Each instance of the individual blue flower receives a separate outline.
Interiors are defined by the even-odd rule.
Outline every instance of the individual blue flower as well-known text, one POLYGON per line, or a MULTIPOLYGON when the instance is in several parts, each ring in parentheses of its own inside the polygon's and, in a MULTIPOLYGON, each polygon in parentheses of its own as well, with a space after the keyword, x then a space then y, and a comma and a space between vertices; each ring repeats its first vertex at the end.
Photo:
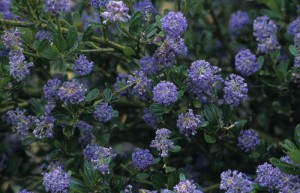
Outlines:
POLYGON ((91 62, 87 60, 86 56, 82 54, 81 54, 78 59, 75 60, 75 64, 72 69, 73 69, 74 72, 79 76, 84 76, 90 74, 92 70, 94 64, 95 63, 91 61, 91 62))
POLYGON ((47 99, 57 99, 59 98, 58 93, 60 86, 61 88, 62 82, 58 79, 49 79, 44 86, 43 89, 44 94, 47 99))
MULTIPOLYGON (((118 75, 116 79, 116 83, 115 81, 113 88, 114 86, 114 91, 117 91, 127 86, 128 74, 122 73, 118 74, 118 75)), ((123 96, 129 96, 131 91, 130 92, 131 88, 129 88, 119 93, 123 96)))
POLYGON ((12 50, 21 49, 22 45, 22 34, 17 27, 14 31, 12 30, 6 30, 2 37, 2 40, 4 45, 7 49, 12 50))
POLYGON ((99 121, 100 122, 107 122, 111 120, 113 116, 113 110, 112 106, 111 106, 107 103, 105 102, 100 103, 99 105, 95 106, 94 116, 95 120, 99 121))
POLYGON ((110 0, 90 0, 91 7, 92 5, 94 8, 98 8, 105 7, 109 1, 110 0))
POLYGON ((253 33, 257 40, 257 41, 262 42, 263 42, 268 38, 273 35, 276 34, 277 30, 277 27, 275 23, 267 16, 263 16, 261 17, 257 17, 254 21, 253 27, 254 33, 253 33))
POLYGON ((202 193, 192 181, 188 180, 181 180, 178 184, 173 187, 174 193, 202 193))
POLYGON ((156 132, 156 136, 154 140, 151 141, 151 143, 150 147, 155 148, 160 152, 161 153, 159 153, 161 157, 167 157, 168 155, 169 149, 173 149, 175 147, 173 141, 170 140, 171 131, 165 128, 161 128, 163 129, 158 129, 156 132))
POLYGON ((132 89, 132 94, 137 96, 139 99, 144 101, 145 100, 148 98, 148 93, 151 91, 152 87, 152 80, 148 78, 144 72, 140 71, 134 71, 133 74, 128 76, 127 84, 130 85, 134 85, 132 89))
POLYGON ((223 82, 223 81, 222 77, 217 73, 221 72, 221 69, 215 66, 210 65, 209 63, 204 60, 198 60, 194 62, 193 62, 190 67, 188 71, 188 88, 190 93, 196 95, 197 99, 204 103, 210 102, 214 100, 216 97, 214 93, 218 85, 223 82))
POLYGON ((240 148, 246 152, 247 152, 254 149, 260 142, 258 134, 255 130, 251 129, 247 129, 249 130, 241 130, 238 140, 238 144, 240 148))
POLYGON ((92 136, 92 126, 89 124, 83 121, 81 121, 77 122, 74 126, 74 127, 79 129, 80 131, 80 135, 78 140, 81 145, 81 146, 85 146, 91 142, 93 134, 92 136))
POLYGON ((36 34, 36 36, 35 36, 37 40, 44 40, 45 39, 51 41, 52 39, 51 35, 49 31, 41 30, 39 30, 36 34))
POLYGON ((171 37, 177 38, 183 34, 183 33, 187 28, 187 21, 183 14, 180 12, 175 12, 171 11, 161 19, 162 26, 162 30, 164 31, 171 37))
POLYGON ((132 159, 134 166, 137 170, 143 170, 153 164, 154 157, 153 156, 148 149, 145 150, 138 148, 137 147, 132 155, 132 159))
POLYGON ((42 115, 37 119, 35 121, 35 128, 33 132, 34 136, 38 139, 51 138, 53 138, 53 131, 54 123, 55 119, 51 116, 46 116, 42 115))
POLYGON ((21 52, 23 51, 10 51, 9 56, 10 71, 10 75, 17 81, 19 82, 21 81, 30 74, 30 68, 34 66, 35 65, 31 62, 27 62, 23 53, 21 52))
POLYGON ((162 81, 156 85, 153 90, 153 101, 162 105, 167 106, 172 104, 176 102, 178 93, 177 88, 172 82, 166 81, 162 81))
POLYGON ((140 66, 140 70, 144 72, 146 74, 150 74, 154 75, 158 73, 160 69, 154 57, 149 56, 145 56, 143 57, 139 60, 140 66))
POLYGON ((297 18, 288 25, 288 30, 287 30, 289 34, 294 35, 294 36, 299 33, 300 33, 300 16, 297 17, 297 18))
POLYGON ((258 52, 264 54, 262 53, 267 53, 274 50, 279 47, 279 43, 275 35, 273 35, 268 38, 266 38, 264 42, 259 42, 257 50, 258 52))
POLYGON ((55 193, 67 193, 70 185, 70 177, 60 166, 56 166, 49 172, 44 174, 43 179, 43 186, 44 186, 46 191, 48 192, 55 193))
POLYGON ((239 35, 242 30, 244 30, 247 25, 250 24, 250 19, 247 12, 241 11, 240 10, 231 14, 229 22, 229 31, 230 35, 232 38, 236 36, 237 35, 239 35))
POLYGON ((220 188, 221 190, 225 190, 226 193, 247 193, 251 192, 254 188, 253 187, 253 182, 249 180, 247 176, 244 173, 236 171, 237 170, 231 171, 232 170, 228 170, 221 173, 221 177, 220 188))
POLYGON ((247 99, 248 88, 246 83, 244 82, 244 78, 234 74, 230 74, 230 77, 227 77, 224 83, 225 84, 224 89, 224 99, 227 105, 228 104, 232 104, 236 107, 237 106, 243 101, 247 99))
POLYGON ((86 160, 91 161, 95 169, 101 171, 102 173, 103 174, 110 173, 109 168, 109 163, 117 156, 115 155, 117 154, 113 153, 112 148, 107 148, 95 145, 89 144, 84 151, 84 156, 86 160))
POLYGON ((159 118, 152 113, 150 111, 148 108, 145 108, 143 112, 143 119, 148 126, 154 129, 157 129, 157 126, 160 121, 159 118))
POLYGON ((243 50, 238 52, 238 53, 235 57, 235 67, 238 72, 244 76, 249 76, 254 73, 260 69, 259 62, 258 64, 257 59, 255 55, 250 52, 250 50, 246 49, 248 50, 243 50))
POLYGON ((25 115, 25 110, 21 110, 18 108, 14 109, 16 110, 11 110, 7 112, 7 119, 6 121, 15 128, 18 134, 19 135, 25 137, 23 136, 27 136, 28 132, 29 129, 32 124, 32 117, 28 116, 25 115))
POLYGON ((60 14, 58 13, 69 11, 70 7, 70 1, 68 0, 46 0, 45 7, 45 11, 48 12, 54 13, 56 14, 60 14))
POLYGON ((194 114, 192 109, 188 109, 188 112, 184 113, 182 113, 178 116, 177 123, 178 124, 176 124, 179 129, 180 133, 184 135, 188 138, 192 135, 195 135, 197 132, 197 130, 200 126, 203 121, 203 117, 202 119, 201 115, 196 115, 194 114))
POLYGON ((110 0, 106 6, 106 10, 105 11, 101 13, 101 15, 104 19, 104 23, 108 22, 106 21, 119 22, 126 22, 129 20, 130 16, 128 15, 129 9, 123 1, 119 1, 111 0, 111 2, 110 0))
POLYGON ((135 3, 133 9, 134 7, 134 11, 140 11, 145 15, 149 15, 149 16, 153 15, 156 11, 156 10, 153 5, 151 1, 149 0, 143 0, 135 3))
POLYGON ((300 55, 299 55, 295 57, 294 62, 294 68, 300 68, 300 55))
POLYGON ((87 88, 77 80, 73 79, 72 81, 68 81, 63 83, 61 87, 60 87, 58 91, 58 95, 61 101, 62 101, 66 104, 77 104, 85 100, 84 99, 84 98, 87 91, 87 88))

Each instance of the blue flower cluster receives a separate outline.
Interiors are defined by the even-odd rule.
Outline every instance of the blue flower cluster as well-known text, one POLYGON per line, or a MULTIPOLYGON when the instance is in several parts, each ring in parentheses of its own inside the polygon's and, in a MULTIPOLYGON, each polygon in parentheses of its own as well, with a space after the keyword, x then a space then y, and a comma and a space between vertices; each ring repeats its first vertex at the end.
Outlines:
POLYGON ((51 138, 53 138, 53 131, 54 123, 55 119, 51 116, 46 116, 42 115, 37 119, 35 121, 35 128, 33 132, 34 136, 38 139, 51 138))
POLYGON ((132 94, 138 96, 140 100, 146 100, 150 91, 152 90, 152 80, 146 76, 144 72, 140 71, 136 71, 132 73, 134 74, 128 76, 127 84, 130 85, 134 85, 132 89, 132 94))
POLYGON ((45 5, 45 11, 48 12, 54 13, 56 14, 60 14, 58 13, 69 11, 70 7, 70 1, 68 0, 46 0, 45 5))
POLYGON ((90 74, 92 70, 94 63, 95 62, 89 62, 86 57, 85 55, 81 54, 78 59, 75 60, 75 64, 72 69, 73 69, 74 72, 79 76, 84 76, 90 74))
POLYGON ((129 9, 123 1, 118 1, 112 0, 108 2, 106 6, 106 10, 105 11, 101 13, 101 15, 104 19, 104 23, 109 22, 107 21, 118 22, 127 22, 130 17, 128 14, 129 10, 129 9))
POLYGON ((253 182, 243 173, 239 172, 235 170, 234 171, 230 170, 228 170, 221 173, 221 177, 220 188, 221 190, 225 190, 226 193, 248 193, 252 191, 253 189, 253 182))
POLYGON ((139 62, 140 62, 140 70, 146 74, 154 75, 157 74, 160 70, 160 69, 154 57, 146 56, 142 58, 141 58, 139 62))
POLYGON ((33 119, 31 116, 26 116, 25 114, 25 110, 21 110, 18 108, 14 109, 16 110, 11 110, 7 112, 7 117, 6 121, 16 129, 18 134, 21 136, 27 136, 29 129, 32 123, 33 119))
POLYGON ((143 111, 143 119, 148 126, 154 129, 157 129, 157 125, 158 125, 160 121, 159 118, 152 113, 150 111, 148 108, 145 108, 143 111))
POLYGON ((113 110, 112 105, 111 107, 108 103, 104 102, 102 103, 98 104, 100 105, 95 106, 94 116, 95 120, 99 121, 100 122, 107 122, 111 120, 113 116, 113 110))
POLYGON ((174 144, 169 138, 171 134, 171 131, 165 128, 161 128, 163 129, 158 129, 156 132, 156 136, 154 140, 151 141, 151 143, 150 147, 155 148, 160 152, 160 156, 163 157, 167 157, 168 155, 169 149, 173 149, 175 147, 174 144))
POLYGON ((249 23, 250 25, 250 19, 247 12, 241 11, 240 10, 231 14, 229 22, 229 31, 231 38, 233 38, 240 34, 245 28, 249 23))
POLYGON ((75 79, 71 80, 73 81, 68 81, 63 83, 59 89, 57 93, 61 101, 62 101, 66 104, 77 104, 84 101, 84 97, 87 91, 87 88, 81 83, 75 79))
POLYGON ((300 33, 300 16, 297 17, 297 18, 288 25, 288 29, 287 32, 292 35, 295 36, 300 33))
POLYGON ((224 85, 225 83, 224 90, 224 99, 227 104, 233 104, 235 107, 239 105, 240 103, 248 98, 247 96, 248 90, 247 84, 244 82, 244 78, 234 74, 230 74, 230 77, 227 77, 225 80, 224 85))
POLYGON ((153 101, 162 105, 167 106, 168 106, 176 102, 178 93, 177 88, 172 82, 166 81, 162 81, 156 85, 153 90, 153 101))
POLYGON ((170 37, 177 38, 182 35, 182 34, 187 28, 187 21, 183 14, 180 12, 175 12, 171 11, 165 16, 161 19, 162 26, 162 30, 166 32, 170 37))
POLYGON ((177 185, 176 184, 173 188, 174 193, 202 193, 202 191, 197 188, 197 187, 192 181, 188 180, 184 180, 180 181, 177 185))
POLYGON ((106 6, 109 1, 110 0, 90 0, 90 4, 95 8, 101 8, 106 6))
POLYGON ((0 13, 2 13, 4 19, 13 19, 13 16, 9 9, 11 4, 11 0, 0 0, 0 13))
POLYGON ((61 166, 56 166, 49 172, 44 174, 43 181, 43 185, 45 188, 47 192, 56 193, 67 193, 69 188, 70 182, 70 176, 65 172, 61 166))
POLYGON ((243 151, 247 152, 255 148, 260 142, 258 134, 255 130, 251 129, 247 130, 242 130, 238 139, 238 144, 243 151))
POLYGON ((203 121, 203 119, 201 115, 196 115, 194 114, 192 109, 188 109, 188 113, 187 111, 184 115, 183 113, 178 116, 177 122, 177 126, 179 129, 180 133, 184 135, 189 139, 190 136, 192 135, 192 136, 196 134, 198 129, 203 121))
POLYGON ((145 150, 138 148, 137 147, 132 155, 132 161, 134 165, 134 167, 138 170, 143 170, 153 164, 154 157, 153 156, 148 149, 145 150))
POLYGON ((149 0, 145 0, 137 2, 134 5, 134 10, 136 11, 140 11, 145 15, 149 15, 149 16, 153 15, 156 11, 156 10, 151 1, 149 0))
POLYGON ((73 126, 79 129, 80 131, 80 136, 78 140, 81 146, 84 147, 90 143, 92 139, 93 136, 92 131, 92 126, 89 124, 83 121, 80 121, 78 122, 73 126))
POLYGON ((239 52, 238 53, 235 57, 235 67, 238 72, 244 76, 249 76, 254 73, 260 69, 259 62, 258 64, 257 59, 255 55, 250 52, 250 50, 246 49, 248 50, 243 50, 239 52))

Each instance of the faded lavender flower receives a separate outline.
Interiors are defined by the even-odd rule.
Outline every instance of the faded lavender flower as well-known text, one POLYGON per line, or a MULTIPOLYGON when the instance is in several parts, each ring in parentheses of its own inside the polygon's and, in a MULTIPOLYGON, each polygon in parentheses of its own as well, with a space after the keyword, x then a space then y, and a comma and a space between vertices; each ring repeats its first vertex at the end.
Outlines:
POLYGON ((143 170, 151 165, 152 165, 154 158, 153 156, 148 149, 144 150, 139 148, 135 148, 135 150, 133 154, 132 155, 132 161, 134 165, 134 167, 138 170, 143 170))
POLYGON ((91 142, 92 140, 92 126, 89 124, 83 121, 80 121, 78 122, 73 126, 79 129, 80 131, 80 135, 78 140, 81 145, 81 146, 85 146, 91 142))
POLYGON ((247 12, 241 11, 240 10, 231 14, 229 22, 229 32, 231 37, 233 38, 241 33, 241 30, 242 32, 249 23, 250 25, 250 19, 247 12))
POLYGON ((58 79, 49 79, 51 80, 47 80, 47 81, 43 88, 43 91, 46 98, 51 100, 52 99, 59 99, 58 93, 60 86, 61 88, 62 82, 58 79))
POLYGON ((90 74, 92 70, 94 64, 95 63, 91 61, 91 62, 87 60, 86 56, 82 54, 81 54, 78 59, 75 60, 75 64, 72 69, 73 69, 74 72, 79 76, 84 76, 90 74))
POLYGON ((147 77, 144 72, 140 71, 134 71, 133 74, 128 76, 127 84, 130 85, 134 85, 132 89, 132 94, 137 96, 139 99, 144 101, 145 100, 148 98, 148 93, 151 91, 152 87, 152 80, 147 77))
POLYGON ((43 179, 43 185, 45 188, 47 192, 56 193, 67 193, 70 185, 70 176, 65 172, 61 166, 56 166, 49 172, 44 174, 43 179))
POLYGON ((221 173, 221 177, 220 188, 221 190, 225 190, 226 193, 248 193, 252 191, 253 189, 253 182, 249 180, 247 176, 244 173, 236 171, 237 170, 231 171, 232 170, 228 170, 221 173))
POLYGON ((255 148, 260 142, 258 134, 255 130, 251 129, 247 129, 249 130, 241 130, 238 140, 238 144, 240 148, 246 152, 247 152, 255 148))
POLYGON ((166 32, 170 37, 177 38, 187 29, 187 21, 183 14, 180 12, 175 12, 171 11, 161 19, 162 26, 162 30, 166 32))
POLYGON ((177 88, 172 82, 166 81, 162 81, 156 85, 153 90, 153 101, 162 105, 167 106, 168 106, 176 102, 178 93, 177 88))
POLYGON ((156 136, 154 140, 151 141, 151 143, 150 147, 155 148, 160 152, 161 153, 159 153, 161 157, 167 157, 168 155, 169 149, 173 149, 175 147, 174 144, 169 138, 171 134, 171 131, 165 128, 161 128, 163 129, 158 129, 156 132, 156 136))
POLYGON ((26 116, 25 114, 25 110, 21 110, 18 108, 14 109, 16 110, 11 110, 6 113, 7 114, 7 118, 6 121, 15 128, 18 134, 19 135, 25 137, 23 136, 27 136, 28 132, 29 129, 32 123, 32 117, 30 116, 26 116))
POLYGON ((99 105, 95 106, 94 116, 95 120, 99 121, 100 122, 107 122, 111 120, 113 116, 113 110, 112 106, 105 102, 100 103, 99 105))
POLYGON ((239 105, 240 103, 248 98, 247 96, 248 90, 247 85, 244 81, 244 78, 234 74, 230 74, 230 77, 227 77, 225 80, 224 85, 225 83, 224 90, 224 99, 227 105, 228 104, 233 104, 235 107, 239 105))
POLYGON ((160 121, 159 118, 152 113, 150 111, 148 108, 145 108, 143 112, 143 119, 148 126, 154 129, 157 129, 157 125, 158 125, 160 121))
POLYGON ((60 87, 58 91, 58 95, 61 101, 62 101, 66 104, 77 104, 85 100, 84 99, 84 98, 87 91, 87 88, 77 80, 73 79, 72 81, 68 81, 63 83, 61 87, 60 87))
POLYGON ((139 61, 140 65, 140 70, 144 72, 146 74, 150 74, 154 75, 158 73, 160 69, 154 57, 146 56, 142 57, 139 61))
POLYGON ((70 1, 68 0, 46 0, 45 5, 45 11, 48 12, 54 13, 56 14, 60 14, 58 13, 69 11, 70 7, 70 1))
POLYGON ((180 133, 184 135, 189 139, 189 138, 191 135, 195 135, 197 132, 197 130, 200 126, 203 121, 203 117, 202 119, 201 115, 196 115, 194 114, 192 109, 188 109, 188 112, 184 113, 181 113, 178 117, 177 122, 177 126, 179 129, 180 133))
POLYGON ((12 30, 6 30, 3 36, 2 35, 2 40, 5 47, 10 50, 18 50, 18 49, 22 50, 22 34, 17 27, 14 31, 12 30))
POLYGON ((296 19, 291 22, 288 26, 288 30, 287 30, 289 34, 294 35, 294 36, 299 33, 300 33, 300 17, 299 15, 296 19))
POLYGON ((34 136, 38 139, 51 138, 53 138, 53 133, 54 121, 55 121, 54 117, 50 116, 46 116, 42 115, 37 119, 35 121, 35 128, 33 132, 34 136))
POLYGON ((21 52, 23 51, 10 51, 9 55, 10 73, 10 74, 15 80, 19 82, 23 80, 26 76, 30 75, 30 67, 34 66, 35 65, 31 62, 27 62, 23 53, 21 52))
POLYGON ((235 57, 235 66, 236 70, 244 76, 249 76, 254 73, 260 69, 259 62, 258 64, 257 59, 255 55, 250 52, 250 50, 246 49, 248 50, 243 50, 238 53, 235 57))
POLYGON ((127 22, 130 17, 128 14, 129 10, 129 9, 123 1, 119 1, 111 0, 111 2, 110 0, 106 6, 106 11, 101 13, 101 15, 104 19, 104 23, 108 22, 106 21, 119 22, 127 22))

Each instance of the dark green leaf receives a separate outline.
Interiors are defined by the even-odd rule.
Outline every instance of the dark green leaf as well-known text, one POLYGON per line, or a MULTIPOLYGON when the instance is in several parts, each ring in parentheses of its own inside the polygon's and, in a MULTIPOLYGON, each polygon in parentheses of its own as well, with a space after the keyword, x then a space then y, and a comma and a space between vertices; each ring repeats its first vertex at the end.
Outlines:
POLYGON ((166 108, 160 105, 161 104, 154 103, 152 104, 151 104, 149 108, 150 112, 157 116, 160 116, 164 114, 166 109, 164 109, 166 108))
POLYGON ((95 88, 96 89, 91 90, 87 95, 85 99, 85 101, 89 101, 88 102, 93 100, 96 99, 100 92, 99 89, 95 88))
POLYGON ((135 50, 130 47, 126 47, 123 49, 123 53, 127 56, 132 56, 136 55, 135 50))
POLYGON ((64 127, 63 128, 63 134, 68 138, 69 138, 74 135, 75 129, 74 127, 66 126, 64 127))
POLYGON ((94 29, 93 26, 89 25, 85 32, 84 31, 83 38, 82 37, 83 41, 87 41, 88 40, 92 37, 94 33, 94 29))
POLYGON ((284 141, 283 147, 288 151, 296 150, 297 148, 295 144, 291 141, 287 139, 284 141))
POLYGON ((67 68, 67 67, 64 61, 62 60, 53 60, 55 61, 51 61, 51 66, 53 66, 54 72, 65 72, 67 68))
POLYGON ((61 54, 63 52, 66 50, 67 44, 66 46, 66 41, 63 36, 59 33, 58 33, 54 36, 53 41, 53 42, 55 46, 61 54))
POLYGON ((70 188, 71 190, 84 193, 85 192, 90 192, 90 190, 88 186, 82 181, 76 178, 72 177, 71 176, 70 183, 70 188))
POLYGON ((289 158, 294 162, 292 163, 299 164, 300 164, 300 150, 293 150, 289 152, 288 153, 289 158))
POLYGON ((176 145, 177 146, 173 146, 175 147, 169 150, 174 153, 181 151, 179 150, 181 150, 181 146, 176 145))
POLYGON ((294 137, 296 142, 297 143, 299 148, 300 148, 300 124, 298 124, 295 129, 294 133, 294 137))
POLYGON ((209 143, 213 144, 214 143, 216 142, 216 139, 212 136, 208 134, 204 133, 204 137, 206 142, 209 143))
POLYGON ((282 171, 289 174, 300 174, 300 168, 294 165, 290 164, 287 163, 280 160, 276 158, 271 158, 270 161, 273 165, 277 167, 282 171))
POLYGON ((136 176, 136 178, 141 180, 145 180, 150 177, 150 175, 146 173, 138 173, 136 176))
POLYGON ((73 27, 71 27, 68 31, 66 35, 66 39, 67 47, 68 50, 74 46, 76 42, 77 44, 78 40, 78 34, 77 29, 74 25, 73 27))
POLYGON ((155 175, 154 173, 151 177, 151 180, 153 184, 153 186, 157 189, 161 189, 165 188, 166 181, 165 180, 165 179, 162 174, 161 174, 156 173, 155 175))
POLYGON ((103 92, 104 101, 109 102, 111 101, 112 97, 112 90, 108 88, 106 88, 103 92))
POLYGON ((289 47, 289 51, 292 55, 296 57, 298 55, 298 51, 296 47, 294 45, 290 45, 289 47))
POLYGON ((97 171, 94 168, 91 162, 87 161, 85 161, 84 164, 84 174, 85 178, 83 178, 88 180, 84 182, 87 184, 89 184, 89 186, 94 186, 97 181, 98 175, 97 171))
POLYGON ((119 112, 116 110, 114 110, 113 113, 113 117, 118 117, 119 116, 119 112))
POLYGON ((43 111, 43 107, 40 101, 40 100, 33 98, 31 98, 30 101, 31 106, 31 110, 35 113, 36 116, 38 116, 42 115, 43 111))

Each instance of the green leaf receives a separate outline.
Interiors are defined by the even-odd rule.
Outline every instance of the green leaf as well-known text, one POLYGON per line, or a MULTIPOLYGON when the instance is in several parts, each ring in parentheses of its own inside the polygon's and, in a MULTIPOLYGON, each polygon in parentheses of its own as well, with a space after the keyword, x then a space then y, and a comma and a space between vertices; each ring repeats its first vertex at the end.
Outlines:
POLYGON ((113 116, 114 118, 119 116, 119 112, 117 110, 113 110, 113 116))
POLYGON ((136 176, 136 178, 141 180, 145 180, 150 177, 150 175, 146 173, 138 173, 136 176))
POLYGON ((170 149, 170 153, 171 152, 175 153, 180 151, 181 150, 181 146, 177 145, 175 146, 173 147, 175 148, 170 149))
POLYGON ((112 98, 112 90, 110 88, 106 88, 103 92, 104 101, 106 102, 110 102, 112 98))
POLYGON ((300 147, 300 124, 298 124, 295 129, 294 133, 294 137, 296 142, 296 144, 298 144, 299 149, 300 147))
POLYGON ((165 179, 162 174, 156 173, 157 174, 153 174, 151 177, 151 180, 153 184, 153 186, 157 189, 161 189, 165 188, 166 181, 165 180, 165 179))
POLYGON ((263 57, 262 55, 258 57, 257 60, 259 64, 259 65, 261 69, 264 63, 264 55, 263 57))
POLYGON ((290 164, 287 163, 282 161, 279 159, 275 158, 271 158, 270 161, 273 165, 277 167, 282 171, 289 174, 300 174, 300 168, 294 165, 290 164))
POLYGON ((90 192, 90 190, 88 186, 82 181, 76 178, 72 177, 70 179, 70 190, 72 190, 78 192, 90 192))
POLYGON ((291 141, 287 139, 285 139, 283 146, 287 151, 290 151, 298 149, 297 148, 295 144, 291 141))
POLYGON ((90 186, 94 186, 97 181, 98 175, 97 171, 94 168, 91 162, 87 161, 85 161, 84 164, 84 178, 86 181, 84 182, 90 186))
POLYGON ((222 120, 222 111, 214 104, 208 104, 204 106, 204 108, 203 113, 206 120, 213 125, 218 125, 220 120, 222 120))
POLYGON ((76 42, 77 43, 78 41, 78 35, 77 28, 74 26, 72 26, 68 31, 66 35, 67 50, 68 50, 74 46, 76 42))
POLYGON ((287 153, 289 157, 293 162, 293 163, 298 164, 300 164, 300 150, 293 150, 287 153))
POLYGON ((182 173, 181 172, 179 176, 180 180, 181 181, 182 181, 186 179, 185 175, 182 173))
POLYGON ((204 137, 206 142, 209 143, 213 144, 214 143, 216 142, 216 139, 212 136, 208 134, 204 133, 204 137))
POLYGON ((63 129, 63 134, 68 138, 69 138, 74 135, 75 131, 75 128, 71 126, 64 126, 63 129))
POLYGON ((166 109, 164 109, 166 108, 160 105, 161 104, 154 103, 150 105, 149 108, 150 112, 157 116, 160 116, 164 114, 166 109))
POLYGON ((143 16, 142 12, 138 11, 136 12, 134 12, 134 13, 131 17, 130 21, 128 22, 129 26, 129 33, 132 34, 136 34, 140 33, 142 25, 144 20, 144 16, 143 16))
POLYGON ((5 77, 5 78, 0 79, 0 89, 4 87, 9 83, 11 79, 9 77, 5 77))
POLYGON ((66 50, 67 44, 66 46, 66 41, 63 36, 59 33, 55 34, 55 35, 53 39, 53 42, 55 46, 61 54, 63 52, 66 50))
POLYGON ((34 137, 29 137, 25 138, 23 141, 22 139, 22 144, 25 146, 27 146, 36 141, 36 138, 34 137))
POLYGON ((60 141, 56 140, 54 140, 54 146, 59 149, 62 147, 62 143, 61 145, 60 141))
POLYGON ((96 99, 100 92, 99 89, 96 88, 94 89, 89 92, 88 93, 86 97, 85 96, 85 101, 87 101, 88 102, 93 100, 96 99))
POLYGON ((65 72, 67 68, 67 67, 64 61, 62 60, 53 60, 55 61, 51 61, 51 66, 53 66, 54 73, 55 72, 65 72))
POLYGON ((168 173, 176 171, 176 168, 169 166, 166 167, 166 172, 168 173))
POLYGON ((136 55, 136 54, 135 50, 130 47, 126 47, 123 49, 123 53, 127 56, 132 56, 136 55))
POLYGON ((290 45, 289 47, 289 51, 292 55, 296 57, 298 55, 298 51, 296 47, 294 45, 290 45))
POLYGON ((184 91, 183 90, 179 90, 181 91, 178 91, 177 98, 176 100, 180 100, 184 95, 184 91))
POLYGON ((53 59, 57 58, 57 53, 55 53, 52 49, 49 41, 45 39, 43 40, 38 44, 38 48, 37 48, 39 55, 40 55, 45 58, 48 59, 53 59))
POLYGON ((94 29, 92 25, 89 25, 85 32, 84 32, 82 40, 85 41, 89 40, 93 35, 94 33, 94 29))
POLYGON ((40 101, 40 100, 33 98, 31 98, 30 101, 31 106, 31 110, 35 113, 36 116, 39 116, 43 114, 43 107, 40 101))

